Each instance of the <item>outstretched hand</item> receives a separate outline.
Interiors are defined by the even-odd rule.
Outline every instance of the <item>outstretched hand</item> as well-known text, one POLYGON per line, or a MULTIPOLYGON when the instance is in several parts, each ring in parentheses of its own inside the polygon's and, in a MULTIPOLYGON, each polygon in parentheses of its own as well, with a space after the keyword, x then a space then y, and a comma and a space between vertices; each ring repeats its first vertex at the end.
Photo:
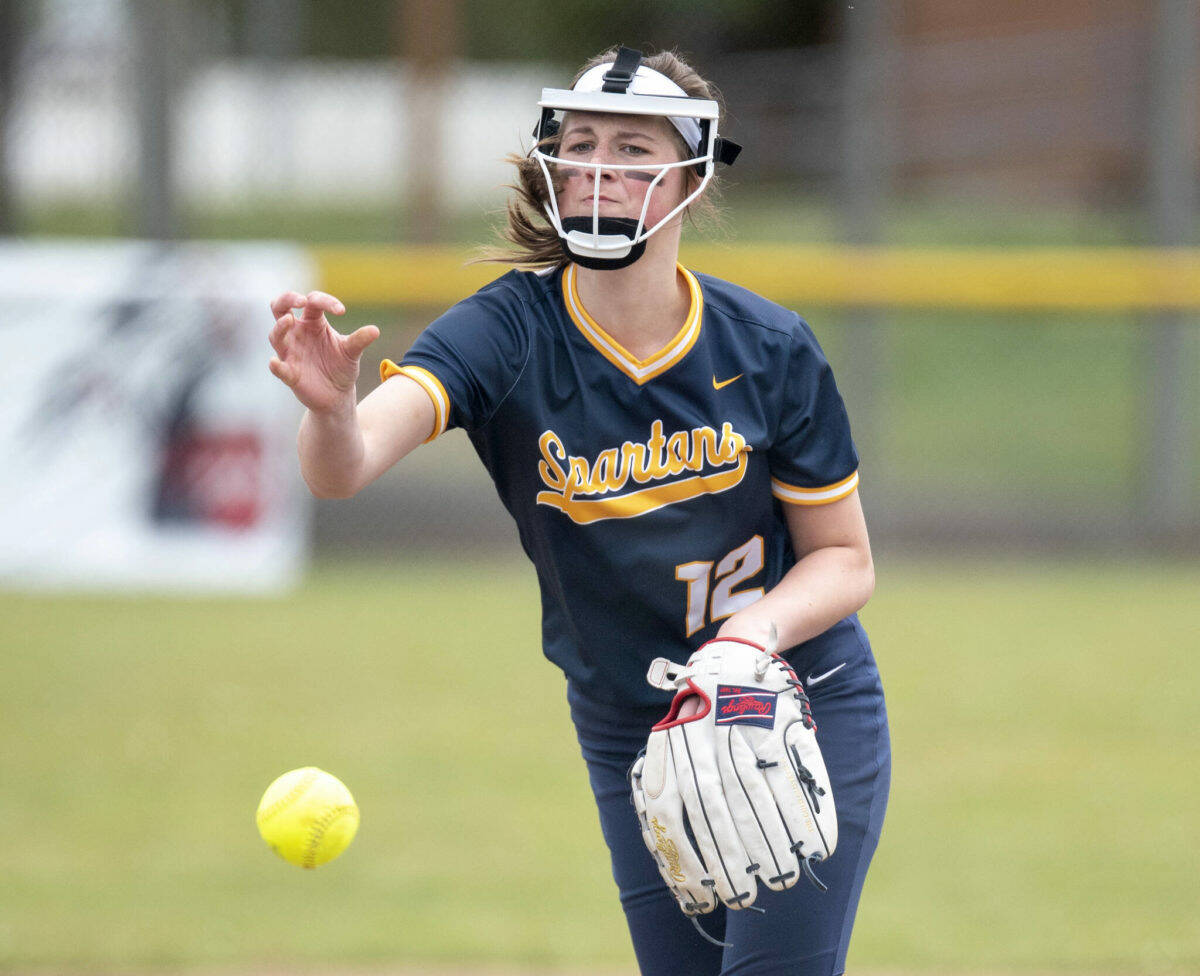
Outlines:
POLYGON ((339 316, 345 313, 345 306, 336 297, 317 291, 302 295, 290 290, 277 297, 270 306, 276 320, 268 338, 276 354, 269 363, 270 371, 291 389, 299 401, 312 412, 329 411, 354 404, 360 357, 367 346, 379 337, 379 329, 373 325, 364 326, 347 336, 334 329, 326 317, 326 313, 339 316))

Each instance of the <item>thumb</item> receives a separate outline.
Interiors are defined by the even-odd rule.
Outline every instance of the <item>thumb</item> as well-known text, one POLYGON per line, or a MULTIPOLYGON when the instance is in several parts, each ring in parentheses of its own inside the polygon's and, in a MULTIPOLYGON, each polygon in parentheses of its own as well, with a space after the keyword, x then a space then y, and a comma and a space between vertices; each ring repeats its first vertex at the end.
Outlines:
POLYGON ((345 338, 344 347, 346 354, 357 360, 366 348, 380 336, 380 330, 375 325, 368 325, 360 328, 345 338))

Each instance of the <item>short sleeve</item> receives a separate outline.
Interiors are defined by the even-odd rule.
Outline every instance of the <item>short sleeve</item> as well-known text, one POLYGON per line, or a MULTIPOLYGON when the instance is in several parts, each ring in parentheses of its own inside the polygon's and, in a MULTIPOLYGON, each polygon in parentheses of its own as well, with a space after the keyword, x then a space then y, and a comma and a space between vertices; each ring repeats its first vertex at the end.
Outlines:
POLYGON ((782 502, 807 505, 828 504, 850 495, 858 485, 858 456, 852 440, 848 416, 829 364, 811 330, 799 319, 792 340, 780 415, 775 437, 769 451, 772 492, 782 502))
POLYGON ((528 320, 522 300, 507 287, 490 286, 454 306, 422 331, 399 365, 387 359, 380 366, 381 381, 400 373, 418 382, 430 396, 435 409, 435 422, 430 441, 449 428, 460 427, 470 432, 485 424, 516 382, 528 357, 528 320))

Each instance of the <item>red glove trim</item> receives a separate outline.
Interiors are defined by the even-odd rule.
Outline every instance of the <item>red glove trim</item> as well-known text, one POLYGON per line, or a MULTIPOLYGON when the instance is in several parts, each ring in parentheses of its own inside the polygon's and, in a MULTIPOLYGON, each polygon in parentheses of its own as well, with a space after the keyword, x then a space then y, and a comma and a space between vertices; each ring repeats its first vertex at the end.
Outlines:
POLYGON ((652 727, 652 731, 658 731, 699 720, 708 715, 712 708, 711 699, 688 677, 687 682, 688 688, 680 689, 672 700, 668 713, 656 724, 652 727), (704 704, 703 709, 695 714, 684 718, 679 718, 678 714, 684 702, 693 696, 697 696, 701 698, 704 704))
POLYGON ((697 652, 709 644, 720 642, 730 642, 741 643, 755 648, 766 653, 765 647, 751 641, 739 638, 725 638, 717 637, 705 642, 697 648, 697 652))

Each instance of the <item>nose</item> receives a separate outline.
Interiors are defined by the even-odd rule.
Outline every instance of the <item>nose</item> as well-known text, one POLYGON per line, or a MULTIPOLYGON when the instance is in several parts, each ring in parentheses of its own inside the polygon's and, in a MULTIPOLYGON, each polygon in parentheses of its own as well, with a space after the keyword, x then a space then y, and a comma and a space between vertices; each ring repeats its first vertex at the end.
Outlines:
MULTIPOLYGON (((598 180, 602 183, 611 183, 618 175, 618 171, 607 169, 602 167, 598 169, 587 167, 588 168, 576 171, 583 179, 587 185, 594 185, 598 180)), ((601 160, 594 158, 588 161, 600 164, 601 160)))
MULTIPOLYGON (((600 166, 599 173, 602 180, 611 181, 619 175, 621 171, 604 168, 608 164, 619 162, 619 155, 614 151, 603 146, 594 150, 586 159, 587 163, 600 166)), ((596 170, 589 167, 585 175, 594 180, 596 176, 596 170)))

